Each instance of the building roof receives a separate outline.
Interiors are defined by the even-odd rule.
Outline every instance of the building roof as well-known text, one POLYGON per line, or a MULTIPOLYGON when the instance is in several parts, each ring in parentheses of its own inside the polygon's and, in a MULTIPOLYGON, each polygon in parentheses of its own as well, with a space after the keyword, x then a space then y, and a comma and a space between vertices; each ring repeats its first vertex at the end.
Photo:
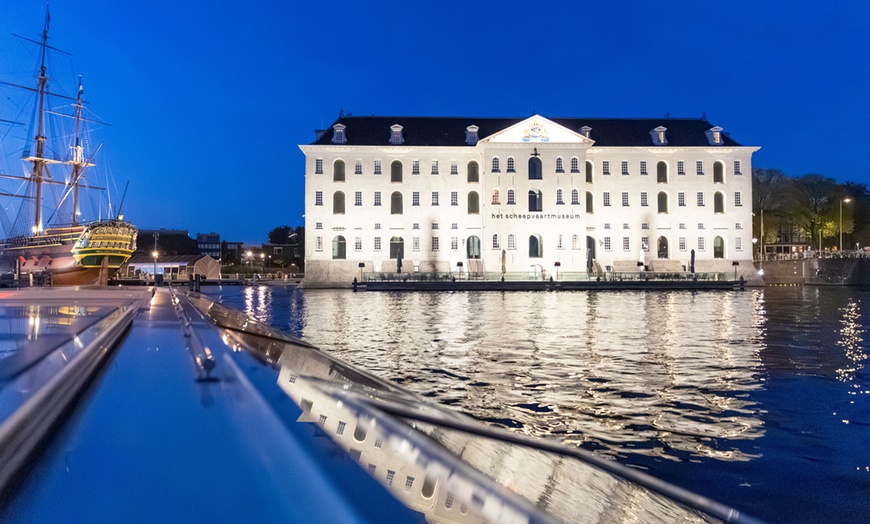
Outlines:
MULTIPOLYGON (((185 263, 188 265, 192 265, 204 258, 212 258, 207 255, 176 255, 162 256, 158 257, 158 263, 185 263)), ((154 259, 150 255, 136 254, 129 259, 128 264, 154 263, 154 259)))
MULTIPOLYGON (((391 125, 401 124, 404 141, 403 146, 442 146, 457 147, 466 146, 466 128, 472 125, 479 126, 478 136, 481 140, 529 118, 432 117, 360 116, 341 116, 310 145, 332 145, 335 124, 345 125, 346 145, 373 146, 390 146, 391 125)), ((667 145, 673 147, 710 146, 706 133, 715 126, 703 118, 696 119, 678 118, 546 118, 573 131, 580 133, 580 129, 586 126, 591 128, 590 137, 597 147, 619 146, 624 147, 640 147, 653 146, 649 132, 660 126, 666 127, 667 145)), ((741 146, 723 131, 723 146, 741 146)))

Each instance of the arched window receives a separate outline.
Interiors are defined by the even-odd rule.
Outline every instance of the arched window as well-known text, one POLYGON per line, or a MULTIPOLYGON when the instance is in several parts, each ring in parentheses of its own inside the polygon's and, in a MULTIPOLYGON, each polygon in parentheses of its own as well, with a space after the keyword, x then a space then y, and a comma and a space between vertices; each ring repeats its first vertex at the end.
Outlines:
POLYGON ((494 173, 499 173, 500 171, 500 165, 499 158, 497 157, 493 157, 492 160, 491 171, 494 173))
POLYGON ((391 163, 391 182, 402 182, 403 178, 403 166, 402 161, 396 160, 391 163))
POLYGON ((666 163, 662 161, 657 163, 656 173, 657 171, 657 183, 668 183, 668 168, 666 163))
POLYGON ((332 245, 332 259, 346 259, 346 242, 344 237, 339 235, 333 238, 332 245))
POLYGON ((593 183, 593 163, 590 161, 586 161, 586 183, 593 183))
POLYGON ((345 195, 342 191, 338 191, 333 194, 333 214, 345 214, 345 195))
POLYGON ((478 236, 469 236, 466 242, 467 254, 467 259, 481 259, 481 242, 478 236))
POLYGON ((531 235, 529 238, 529 258, 540 258, 543 256, 542 251, 542 241, 540 235, 531 235))
POLYGON ((470 161, 467 166, 467 181, 471 183, 475 183, 479 182, 479 164, 475 161, 470 161))
POLYGON ((579 190, 575 188, 571 190, 571 201, 572 205, 579 205, 579 190))
POLYGON ((719 161, 715 161, 713 167, 713 183, 724 183, 724 164, 719 161))
POLYGON ((662 236, 658 238, 657 253, 657 257, 660 259, 669 259, 669 250, 668 241, 666 237, 662 236))
POLYGON ((563 190, 561 188, 556 190, 556 205, 560 205, 564 204, 563 194, 563 190))
POLYGON ((594 213, 594 200, 592 192, 587 191, 586 194, 586 213, 590 213, 588 214, 594 213))
POLYGON ((721 192, 716 192, 714 195, 714 213, 718 214, 722 214, 725 212, 724 207, 724 194, 721 192))
POLYGON ((475 191, 468 192, 468 202, 467 206, 468 210, 468 214, 479 214, 480 210, 479 194, 475 191))
POLYGON ((507 195, 507 204, 510 205, 514 205, 515 203, 515 192, 513 189, 509 189, 507 195))
POLYGON ((497 189, 493 189, 492 194, 492 204, 495 205, 500 205, 500 199, 499 190, 497 189))
POLYGON ((500 247, 498 234, 493 234, 492 239, 492 248, 495 249, 499 249, 500 247))
POLYGON ((556 173, 564 173, 563 158, 561 157, 557 157, 556 160, 556 173))
POLYGON ((542 162, 539 157, 530 157, 528 164, 528 178, 531 180, 538 180, 542 179, 542 162))
POLYGON ((666 192, 658 192, 658 213, 663 214, 668 214, 668 196, 666 192))
POLYGON ((530 190, 528 194, 528 198, 529 206, 528 210, 531 212, 538 212, 542 211, 542 194, 540 190, 530 190))
POLYGON ((345 162, 342 160, 335 160, 333 167, 333 181, 345 181, 345 162))
POLYGON ((401 256, 404 259, 404 242, 403 237, 395 236, 390 239, 390 259, 397 259, 401 256))
POLYGON ((403 214, 403 198, 401 192, 396 191, 391 194, 391 214, 395 215, 399 215, 403 214))
POLYGON ((570 163, 571 174, 572 173, 579 173, 579 161, 578 157, 572 157, 570 163))
POLYGON ((725 259, 725 244, 724 239, 720 236, 715 236, 713 244, 713 253, 714 259, 725 259))

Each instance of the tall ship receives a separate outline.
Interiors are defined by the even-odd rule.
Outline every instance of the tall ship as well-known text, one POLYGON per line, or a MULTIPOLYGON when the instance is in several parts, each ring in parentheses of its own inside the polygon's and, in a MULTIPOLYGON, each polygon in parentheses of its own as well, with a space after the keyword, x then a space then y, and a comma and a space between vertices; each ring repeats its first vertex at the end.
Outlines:
MULTIPOLYGON (((95 167, 94 154, 84 132, 89 123, 103 123, 86 115, 81 76, 74 96, 68 96, 48 84, 54 80, 47 70, 47 52, 56 49, 48 45, 49 17, 47 13, 41 40, 21 39, 39 45, 39 65, 35 87, 0 82, 6 88, 30 93, 34 103, 30 128, 21 146, 3 150, 7 155, 19 152, 24 174, 0 173, 0 177, 16 185, 13 190, 0 192, 0 197, 4 200, 0 215, 5 237, 0 242, 0 270, 6 283, 10 277, 24 284, 36 280, 53 286, 94 284, 105 280, 130 258, 136 249, 137 227, 124 220, 120 212, 113 213, 110 204, 95 217, 85 219, 82 211, 84 195, 94 192, 107 192, 106 188, 92 184, 87 176, 95 167)), ((14 120, 2 119, 0 123, 11 128, 25 125, 14 120)), ((7 132, 0 135, 11 139, 16 133, 7 132)))

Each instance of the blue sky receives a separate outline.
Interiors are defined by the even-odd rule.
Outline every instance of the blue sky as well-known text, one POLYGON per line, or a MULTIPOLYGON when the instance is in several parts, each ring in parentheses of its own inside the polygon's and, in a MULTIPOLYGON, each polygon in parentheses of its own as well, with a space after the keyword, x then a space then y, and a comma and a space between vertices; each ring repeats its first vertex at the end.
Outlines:
MULTIPOLYGON (((359 115, 527 116, 535 112, 548 117, 699 117, 704 114, 742 144, 760 146, 753 166, 777 168, 792 176, 815 172, 837 179, 869 183, 865 122, 870 116, 870 2, 753 2, 643 1, 609 2, 298 2, 254 0, 250 2, 66 0, 51 4, 51 43, 73 54, 72 63, 83 76, 91 110, 113 126, 100 129, 96 138, 104 143, 103 157, 120 186, 131 180, 123 214, 142 228, 166 227, 199 232, 218 231, 224 239, 262 243, 273 226, 303 224, 304 158, 296 145, 312 142, 315 128, 330 126, 341 109, 359 115)), ((6 0, 0 10, 0 77, 22 79, 22 64, 34 64, 30 50, 11 34, 39 38, 45 11, 44 0, 6 0)))

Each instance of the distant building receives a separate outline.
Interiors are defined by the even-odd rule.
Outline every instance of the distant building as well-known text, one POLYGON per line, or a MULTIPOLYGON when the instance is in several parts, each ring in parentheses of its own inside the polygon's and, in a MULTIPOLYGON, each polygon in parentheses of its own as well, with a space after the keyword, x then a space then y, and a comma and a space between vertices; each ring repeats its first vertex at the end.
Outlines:
POLYGON ((220 234, 213 232, 208 233, 197 233, 196 238, 197 246, 200 254, 209 256, 219 261, 222 261, 222 254, 220 234))
POLYGON ((752 268, 752 154, 759 148, 737 144, 724 130, 702 119, 655 119, 547 118, 537 115, 527 118, 341 117, 311 144, 299 146, 306 156, 305 173, 305 259, 306 285, 346 285, 363 270, 396 272, 400 259, 404 271, 485 273, 514 272, 567 272, 636 271, 640 265, 654 271, 684 271, 694 262, 696 271, 731 271, 733 261, 746 268, 752 268))

